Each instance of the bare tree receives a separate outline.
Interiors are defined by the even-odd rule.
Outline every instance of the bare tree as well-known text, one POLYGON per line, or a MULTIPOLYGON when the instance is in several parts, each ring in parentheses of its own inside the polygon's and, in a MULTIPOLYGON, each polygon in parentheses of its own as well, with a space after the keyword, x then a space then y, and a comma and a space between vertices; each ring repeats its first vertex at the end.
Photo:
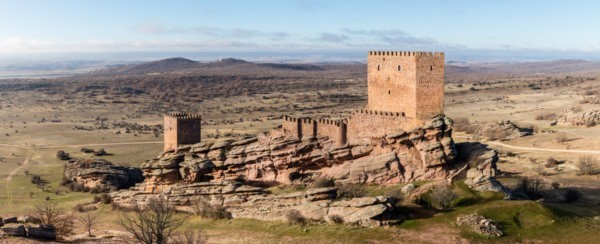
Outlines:
POLYGON ((588 155, 589 156, 580 156, 580 157, 576 165, 576 168, 577 166, 579 172, 577 173, 580 175, 593 175, 599 172, 598 171, 597 166, 598 168, 598 161, 597 159, 593 157, 588 155))
POLYGON ((442 210, 449 210, 451 206, 452 201, 457 198, 457 196, 455 192, 448 186, 440 186, 433 188, 429 196, 430 197, 431 205, 436 208, 442 210))
POLYGON ((72 218, 72 216, 67 213, 65 209, 58 206, 59 205, 48 200, 42 202, 35 205, 34 208, 29 211, 29 215, 36 218, 40 220, 42 224, 48 225, 54 227, 56 231, 56 237, 61 238, 73 233, 74 224, 72 218))
POLYGON ((183 225, 186 220, 186 218, 182 216, 178 216, 175 208, 171 206, 166 202, 162 200, 153 200, 148 203, 147 207, 143 209, 138 206, 134 208, 133 214, 125 214, 121 216, 117 223, 134 236, 137 241, 147 244, 162 244, 167 242, 175 230, 183 225))
POLYGON ((88 236, 91 237, 93 236, 91 232, 91 231, 95 225, 96 226, 98 222, 97 219, 97 215, 89 212, 87 212, 77 217, 78 220, 88 232, 88 236))

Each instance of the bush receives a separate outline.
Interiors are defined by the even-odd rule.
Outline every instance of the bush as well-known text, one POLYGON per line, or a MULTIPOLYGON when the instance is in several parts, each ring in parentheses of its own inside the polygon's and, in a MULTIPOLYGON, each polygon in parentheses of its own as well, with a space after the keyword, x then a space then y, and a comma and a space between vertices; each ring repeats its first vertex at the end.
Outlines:
POLYGON ((306 219, 299 211, 294 209, 295 210, 290 210, 286 215, 286 220, 291 223, 296 224, 301 224, 301 225, 306 223, 306 219))
POLYGON ((107 193, 103 193, 99 195, 100 201, 100 202, 104 204, 108 204, 112 203, 112 199, 110 197, 107 193))
POLYGON ((565 191, 563 197, 564 202, 570 203, 573 202, 577 201, 580 197, 581 199, 581 195, 579 191, 573 189, 569 189, 565 191))
POLYGON ((343 184, 337 184, 338 189, 337 194, 337 198, 342 199, 348 199, 367 196, 367 192, 362 185, 358 184, 350 184, 347 183, 343 184))
POLYGON ((449 210, 451 206, 451 202, 455 199, 457 198, 457 194, 449 187, 445 186, 440 186, 442 187, 436 187, 432 189, 429 195, 430 201, 430 205, 431 203, 432 207, 436 208, 440 210, 449 210))
POLYGON ((230 219, 232 214, 228 212, 226 208, 220 205, 212 205, 207 203, 203 201, 199 201, 194 205, 196 214, 197 214, 205 218, 216 219, 230 219))
POLYGON ((557 160, 552 157, 549 157, 546 161, 545 167, 548 168, 556 167, 559 163, 557 160))
POLYGON ((56 154, 56 157, 61 160, 68 160, 70 159, 70 155, 64 151, 62 150, 58 150, 56 154))
POLYGON ((332 215, 328 217, 330 221, 331 222, 335 224, 340 224, 344 223, 344 218, 339 215, 332 215))
POLYGON ((93 155, 96 156, 103 156, 107 155, 107 152, 102 148, 103 149, 99 149, 98 151, 93 152, 93 155))
POLYGON ((597 170, 598 164, 598 160, 595 158, 591 156, 580 156, 580 157, 576 165, 578 172, 579 175, 593 175, 598 173, 598 168, 597 170))
POLYGON ((335 181, 333 178, 327 177, 320 177, 322 178, 318 178, 312 183, 312 187, 314 188, 333 187, 335 186, 335 181))
POLYGON ((522 178, 517 185, 516 189, 521 191, 527 195, 530 199, 535 200, 539 199, 544 196, 543 195, 541 191, 542 191, 542 181, 538 179, 534 178, 522 178))

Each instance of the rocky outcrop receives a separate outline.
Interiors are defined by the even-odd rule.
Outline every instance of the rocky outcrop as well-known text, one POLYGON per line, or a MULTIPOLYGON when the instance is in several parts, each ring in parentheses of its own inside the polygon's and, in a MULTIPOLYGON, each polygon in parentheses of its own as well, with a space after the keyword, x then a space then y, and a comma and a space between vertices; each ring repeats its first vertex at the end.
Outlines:
POLYGON ((593 126, 600 125, 600 108, 593 108, 588 110, 576 113, 571 110, 565 112, 565 114, 557 120, 559 125, 582 126, 592 127, 593 126))
POLYGON ((517 138, 530 135, 533 133, 533 129, 519 127, 515 124, 508 120, 503 120, 505 121, 500 121, 492 123, 487 124, 481 127, 479 132, 483 137, 484 139, 491 140, 505 140, 517 138))
POLYGON ((66 164, 64 172, 65 178, 73 182, 77 182, 90 189, 96 188, 103 191, 122 189, 130 187, 144 180, 140 169, 115 165, 103 159, 81 159, 77 160, 71 160, 66 164))
POLYGON ((496 223, 480 215, 474 214, 470 214, 468 215, 464 215, 457 217, 456 224, 459 226, 466 226, 471 228, 477 233, 481 235, 492 237, 499 237, 503 235, 503 233, 500 229, 500 226, 496 223))
POLYGON ((40 220, 29 216, 23 216, 19 217, 12 217, 0 218, 3 221, 0 221, 0 238, 9 236, 16 237, 26 237, 38 239, 52 240, 56 240, 56 231, 54 227, 46 225, 40 224, 40 220))
POLYGON ((250 218, 264 220, 275 220, 286 221, 286 215, 292 211, 296 211, 304 218, 317 221, 325 221, 338 216, 346 223, 367 226, 378 226, 389 225, 397 222, 401 219, 394 212, 395 208, 394 199, 387 197, 367 197, 344 200, 336 199, 337 188, 321 188, 280 195, 275 195, 259 187, 255 187, 234 182, 215 183, 209 182, 202 182, 188 184, 180 183, 164 188, 161 193, 153 193, 142 190, 143 184, 128 190, 110 193, 114 203, 122 207, 143 206, 155 199, 162 199, 184 211, 194 212, 198 208, 209 206, 217 206, 224 207, 233 218, 250 218))
POLYGON ((465 184, 475 190, 480 191, 496 191, 508 194, 510 191, 495 179, 497 172, 497 168, 496 164, 498 160, 498 155, 496 151, 487 147, 487 145, 476 142, 465 142, 463 143, 458 143, 456 146, 459 156, 457 160, 467 163, 460 174, 455 175, 457 179, 464 179, 465 184))
POLYGON ((330 177, 340 182, 390 184, 420 180, 443 179, 452 173, 452 163, 457 154, 451 135, 453 122, 449 118, 438 116, 427 122, 423 127, 408 131, 402 131, 382 137, 353 140, 342 146, 338 146, 326 136, 301 140, 290 137, 264 137, 213 143, 204 142, 179 148, 161 153, 157 158, 145 162, 141 167, 146 180, 144 190, 152 192, 160 192, 166 187, 178 182, 192 183, 199 182, 220 182, 224 180, 253 181, 287 183, 298 181, 308 181, 317 177, 330 177))

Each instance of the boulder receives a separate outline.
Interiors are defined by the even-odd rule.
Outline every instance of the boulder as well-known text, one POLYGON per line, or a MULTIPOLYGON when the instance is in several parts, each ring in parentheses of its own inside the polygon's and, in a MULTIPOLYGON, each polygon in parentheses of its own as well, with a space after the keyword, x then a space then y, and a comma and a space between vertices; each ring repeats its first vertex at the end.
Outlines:
POLYGON ((26 226, 27 236, 31 238, 41 239, 52 240, 56 240, 56 230, 54 227, 47 225, 29 225, 31 226, 26 226))
POLYGON ((503 120, 505 121, 500 121, 492 123, 487 124, 482 127, 479 132, 484 139, 491 140, 505 140, 517 138, 533 134, 533 129, 525 128, 520 127, 508 120, 503 120))
POLYGON ((407 184, 407 185, 401 188, 401 193, 405 194, 409 194, 411 192, 415 189, 415 186, 412 184, 407 184))
POLYGON ((26 230, 24 225, 22 224, 14 223, 10 223, 8 224, 3 225, 5 226, 0 227, 0 231, 1 231, 7 235, 12 236, 18 237, 22 237, 26 236, 26 230))
POLYGON ((590 127, 593 126, 600 125, 600 108, 592 108, 586 111, 578 112, 573 112, 573 110, 569 110, 565 111, 561 117, 556 121, 559 125, 582 126, 590 127))
POLYGON ((2 222, 5 224, 16 223, 18 222, 18 218, 14 216, 12 216, 8 217, 2 218, 2 222))
POLYGON ((123 189, 128 188, 144 180, 141 170, 136 168, 115 165, 103 159, 80 159, 78 160, 71 160, 66 164, 64 172, 65 177, 71 181, 80 183, 89 188, 96 188, 102 191, 107 191, 113 189, 123 189))

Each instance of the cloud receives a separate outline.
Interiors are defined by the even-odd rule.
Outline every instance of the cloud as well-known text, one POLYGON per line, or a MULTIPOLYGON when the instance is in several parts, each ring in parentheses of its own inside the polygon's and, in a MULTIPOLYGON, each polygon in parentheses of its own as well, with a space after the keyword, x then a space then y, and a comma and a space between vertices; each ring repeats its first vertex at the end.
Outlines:
POLYGON ((159 24, 151 24, 147 23, 135 26, 134 29, 138 33, 150 35, 168 35, 189 34, 198 35, 206 37, 235 38, 266 38, 276 40, 287 38, 290 34, 283 31, 262 31, 254 29, 236 28, 229 29, 216 27, 206 26, 181 27, 179 26, 166 26, 159 24))
POLYGON ((322 41, 338 43, 342 43, 346 40, 349 39, 347 35, 342 34, 326 33, 322 33, 318 40, 322 41))
POLYGON ((416 47, 439 46, 440 44, 438 41, 432 38, 426 37, 416 37, 411 35, 404 31, 395 29, 373 29, 369 30, 355 29, 344 28, 341 30, 349 35, 369 38, 384 44, 405 46, 412 47, 416 47))
POLYGON ((191 51, 204 51, 217 49, 244 50, 264 48, 264 45, 255 42, 220 39, 202 40, 154 40, 132 41, 94 40, 89 40, 77 42, 71 41, 67 42, 55 41, 43 41, 35 39, 27 39, 19 37, 10 37, 0 41, 0 53, 21 53, 44 52, 75 52, 98 51, 191 51))

